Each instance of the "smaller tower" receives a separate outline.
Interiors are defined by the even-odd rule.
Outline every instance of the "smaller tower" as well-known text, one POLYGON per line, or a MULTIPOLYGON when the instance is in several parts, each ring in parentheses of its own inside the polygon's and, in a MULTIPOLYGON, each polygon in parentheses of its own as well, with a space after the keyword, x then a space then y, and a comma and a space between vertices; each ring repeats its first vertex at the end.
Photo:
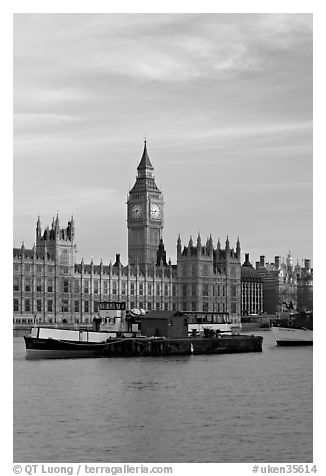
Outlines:
POLYGON ((41 231, 41 226, 40 217, 38 216, 37 224, 36 229, 36 236, 38 239, 41 235, 42 229, 41 231))
POLYGON ((177 253, 181 253, 181 241, 180 234, 178 235, 177 244, 177 253))
POLYGON ((239 237, 238 237, 236 245, 236 254, 239 259, 241 258, 241 250, 239 237))

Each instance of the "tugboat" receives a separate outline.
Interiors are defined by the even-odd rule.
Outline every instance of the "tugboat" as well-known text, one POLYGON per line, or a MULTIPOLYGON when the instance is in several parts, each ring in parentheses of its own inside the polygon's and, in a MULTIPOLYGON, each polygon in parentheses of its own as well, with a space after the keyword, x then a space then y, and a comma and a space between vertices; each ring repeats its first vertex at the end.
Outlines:
POLYGON ((313 315, 312 311, 302 311, 300 312, 284 313, 277 319, 273 321, 271 327, 277 346, 292 346, 313 345, 313 315))
POLYGON ((86 328, 70 329, 43 327, 35 327, 31 329, 31 334, 24 337, 26 348, 26 355, 28 359, 47 358, 91 357, 101 357, 108 341, 118 341, 123 337, 132 337, 133 333, 128 331, 129 324, 126 318, 126 303, 122 302, 99 302, 99 317, 94 318, 92 331, 86 328))

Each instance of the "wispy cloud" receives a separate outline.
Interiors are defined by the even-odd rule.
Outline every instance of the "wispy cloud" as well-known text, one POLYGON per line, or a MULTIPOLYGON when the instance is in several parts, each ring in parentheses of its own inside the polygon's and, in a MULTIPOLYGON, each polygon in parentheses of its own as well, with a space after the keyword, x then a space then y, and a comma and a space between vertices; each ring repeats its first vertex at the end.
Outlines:
MULTIPOLYGON (((209 208, 218 203, 218 226, 230 230, 243 226, 243 233, 251 234, 250 221, 244 222, 237 201, 249 210, 252 216, 262 216, 268 203, 273 203, 273 212, 283 218, 284 183, 297 199, 287 205, 297 214, 297 206, 306 207, 312 168, 312 14, 15 14, 14 19, 14 129, 15 217, 27 227, 26 217, 29 209, 51 214, 57 209, 79 211, 80 220, 87 225, 112 214, 111 230, 125 230, 125 198, 130 183, 135 179, 136 167, 141 156, 143 136, 147 133, 149 150, 158 181, 165 195, 168 213, 165 232, 166 250, 172 257, 180 219, 177 209, 180 203, 184 224, 192 230, 198 220, 203 231, 211 227, 209 208), (265 203, 253 199, 253 195, 245 192, 246 187, 265 195, 265 203), (227 213, 228 204, 232 204, 232 213, 227 213), (176 201, 171 205, 169 195, 176 201), (194 189, 199 199, 194 200, 194 189)), ((291 238, 303 246, 304 237, 295 233, 291 238)), ((110 243, 112 251, 121 246, 121 235, 118 241, 110 243)), ((99 239, 96 246, 103 251, 108 245, 99 239)), ((96 245, 86 240, 83 245, 89 250, 96 245)), ((266 237, 275 232, 266 224, 266 237)))

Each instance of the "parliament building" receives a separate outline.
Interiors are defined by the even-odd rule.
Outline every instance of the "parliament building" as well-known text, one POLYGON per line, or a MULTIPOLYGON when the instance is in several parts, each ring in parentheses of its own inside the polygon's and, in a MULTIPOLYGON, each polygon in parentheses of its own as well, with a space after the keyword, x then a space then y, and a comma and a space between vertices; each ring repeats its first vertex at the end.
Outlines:
POLYGON ((218 239, 215 247, 211 235, 204 243, 199 234, 194 242, 191 236, 187 245, 182 245, 181 237, 177 237, 177 264, 167 262, 163 239, 164 213, 163 194, 156 185, 153 167, 149 157, 145 140, 143 153, 137 169, 138 173, 135 183, 128 196, 127 204, 128 252, 128 265, 123 267, 117 254, 113 264, 76 262, 75 222, 73 216, 66 226, 61 227, 58 216, 43 230, 39 217, 36 226, 36 240, 32 249, 28 249, 23 245, 13 250, 13 304, 14 324, 27 324, 35 322, 51 324, 89 324, 98 312, 98 302, 103 301, 125 301, 128 309, 161 310, 178 310, 205 316, 206 322, 215 322, 220 317, 225 316, 236 325, 240 322, 241 310, 241 252, 239 238, 235 248, 231 248, 228 236, 223 249, 218 239))

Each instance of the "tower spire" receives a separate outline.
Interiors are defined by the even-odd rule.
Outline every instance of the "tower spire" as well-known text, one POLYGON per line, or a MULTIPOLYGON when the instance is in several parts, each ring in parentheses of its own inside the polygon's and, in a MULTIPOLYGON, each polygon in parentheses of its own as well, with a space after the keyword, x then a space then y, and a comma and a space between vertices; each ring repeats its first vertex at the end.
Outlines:
POLYGON ((139 164, 137 168, 138 172, 148 169, 154 170, 149 157, 147 149, 147 141, 145 137, 144 142, 144 147, 142 156, 139 164))

